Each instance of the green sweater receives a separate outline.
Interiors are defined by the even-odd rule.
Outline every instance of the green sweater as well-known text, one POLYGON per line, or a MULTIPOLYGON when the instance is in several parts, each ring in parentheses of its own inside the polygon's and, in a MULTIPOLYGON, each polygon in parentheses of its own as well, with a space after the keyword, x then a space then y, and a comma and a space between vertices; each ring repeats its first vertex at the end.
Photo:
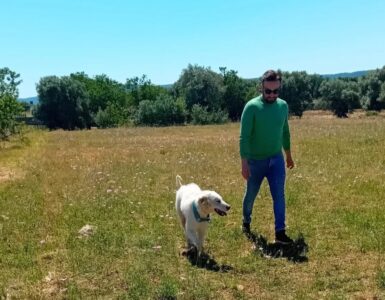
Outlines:
POLYGON ((240 155, 242 159, 264 159, 276 155, 282 151, 282 147, 286 150, 290 150, 290 134, 288 122, 288 106, 286 102, 278 97, 274 103, 266 103, 261 95, 252 99, 246 104, 241 117, 240 142, 240 155))

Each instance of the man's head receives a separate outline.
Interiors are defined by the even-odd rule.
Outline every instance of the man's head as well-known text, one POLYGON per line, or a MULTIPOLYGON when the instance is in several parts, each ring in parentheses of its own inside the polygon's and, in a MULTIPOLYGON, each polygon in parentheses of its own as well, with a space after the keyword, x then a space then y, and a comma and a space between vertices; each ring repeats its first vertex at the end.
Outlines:
POLYGON ((279 92, 281 85, 281 75, 280 73, 273 70, 268 70, 263 74, 262 79, 262 92, 264 100, 269 103, 273 103, 278 97, 279 92))

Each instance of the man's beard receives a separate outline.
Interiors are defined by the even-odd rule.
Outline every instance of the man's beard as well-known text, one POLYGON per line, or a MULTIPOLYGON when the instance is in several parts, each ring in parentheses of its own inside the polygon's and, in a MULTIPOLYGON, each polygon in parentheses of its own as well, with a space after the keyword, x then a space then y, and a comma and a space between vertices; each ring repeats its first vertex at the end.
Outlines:
POLYGON ((263 97, 265 101, 265 102, 270 103, 274 103, 277 99, 278 97, 271 99, 269 99, 265 97, 263 97))

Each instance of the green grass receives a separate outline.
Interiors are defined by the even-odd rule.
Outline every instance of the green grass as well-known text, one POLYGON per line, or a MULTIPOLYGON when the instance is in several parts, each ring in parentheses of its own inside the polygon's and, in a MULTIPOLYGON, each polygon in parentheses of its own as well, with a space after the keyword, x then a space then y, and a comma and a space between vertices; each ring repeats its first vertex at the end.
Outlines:
MULTIPOLYGON (((380 299, 385 297, 385 207, 383 201, 385 193, 385 119, 381 114, 340 120, 323 115, 308 117, 290 120, 293 154, 297 167, 288 171, 286 188, 288 233, 295 237, 302 233, 309 245, 308 262, 296 264, 283 259, 268 259, 260 256, 240 231, 244 182, 241 176, 238 149, 239 124, 158 128, 138 128, 80 131, 30 131, 23 137, 0 145, 0 298, 33 299, 307 299, 380 299), (208 232, 206 251, 218 264, 232 267, 228 272, 216 272, 194 266, 180 253, 184 245, 184 238, 177 220, 174 207, 175 191, 175 177, 179 173, 185 182, 193 181, 205 188, 217 190, 232 207, 230 214, 223 218, 214 216, 208 232), (95 234, 87 238, 79 238, 78 229, 87 224, 96 226, 95 234)), ((274 232, 272 206, 268 187, 265 182, 255 203, 252 228, 272 240, 274 232)))

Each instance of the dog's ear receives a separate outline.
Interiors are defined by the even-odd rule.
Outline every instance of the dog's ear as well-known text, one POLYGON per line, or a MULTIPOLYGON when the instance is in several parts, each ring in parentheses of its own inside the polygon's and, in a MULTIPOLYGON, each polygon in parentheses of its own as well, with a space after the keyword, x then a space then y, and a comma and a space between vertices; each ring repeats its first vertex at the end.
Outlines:
POLYGON ((208 203, 208 198, 205 196, 201 196, 198 200, 199 205, 204 205, 208 203))

